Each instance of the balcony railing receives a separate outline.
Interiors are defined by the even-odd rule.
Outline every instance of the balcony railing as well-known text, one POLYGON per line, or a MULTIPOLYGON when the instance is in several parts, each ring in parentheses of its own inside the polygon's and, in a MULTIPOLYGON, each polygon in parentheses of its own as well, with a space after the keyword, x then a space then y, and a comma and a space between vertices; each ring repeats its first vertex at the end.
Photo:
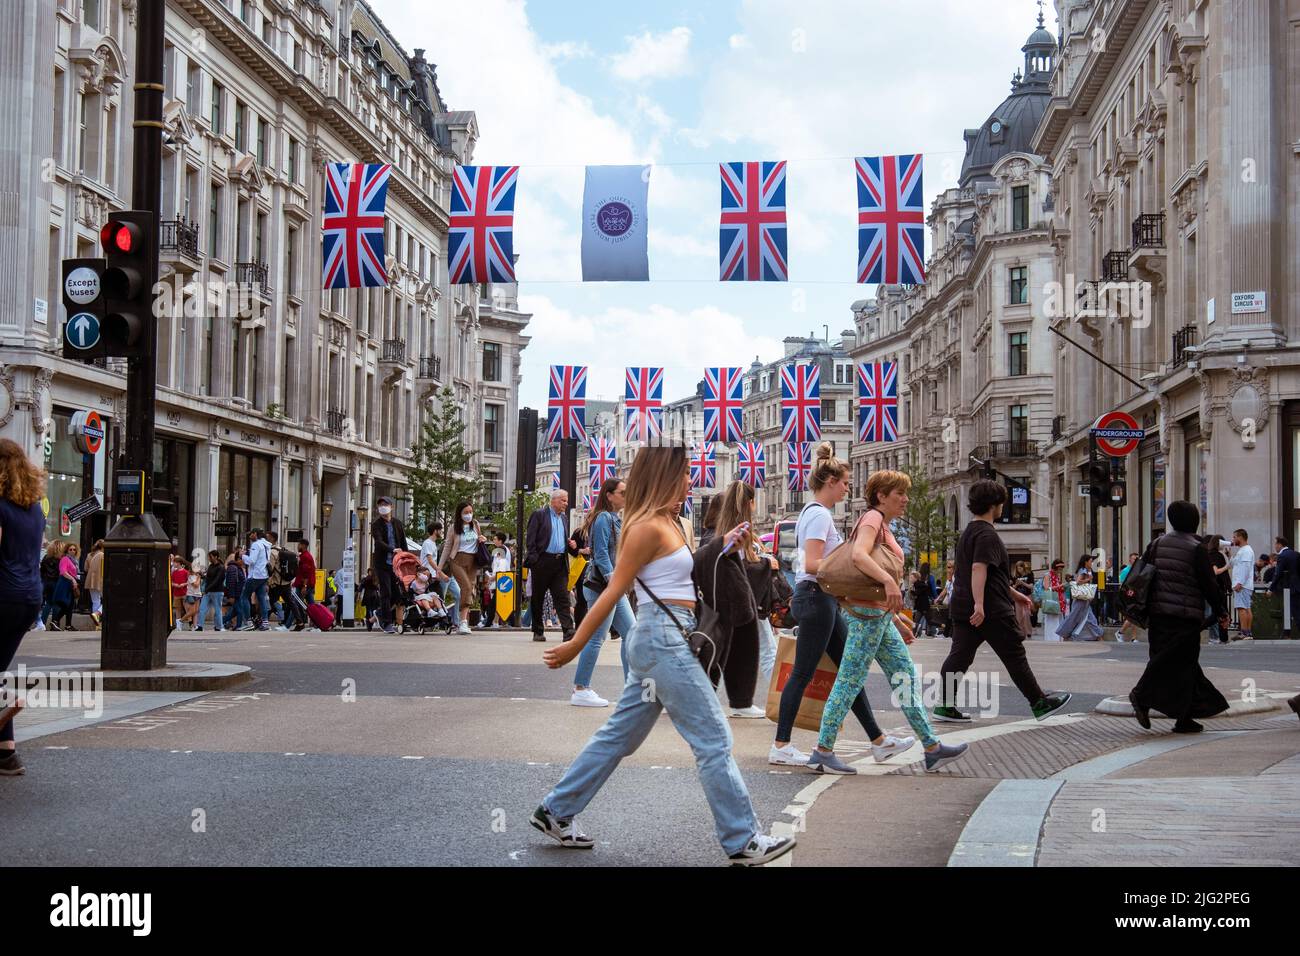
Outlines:
POLYGON ((1064 434, 1065 422, 1065 416, 1060 415, 1053 417, 1051 435, 1052 441, 1056 441, 1062 438, 1064 434))
POLYGON ((1128 258, 1127 252, 1116 250, 1105 253, 1102 262, 1102 281, 1127 281, 1129 277, 1128 258))
POLYGON ((418 378, 438 381, 442 381, 441 364, 441 358, 437 356, 426 356, 420 358, 418 368, 418 378))
POLYGON ((269 271, 267 264, 263 262, 236 262, 235 267, 235 273, 236 283, 252 286, 264 296, 270 293, 268 281, 269 271))
POLYGON ((1164 230, 1165 216, 1162 212, 1154 214, 1142 214, 1136 217, 1132 224, 1132 248, 1136 250, 1140 248, 1164 248, 1164 230))
POLYGON ((199 228, 197 222, 188 222, 184 217, 172 220, 165 220, 160 223, 160 237, 159 252, 165 254, 169 253, 184 255, 195 259, 199 259, 199 228))
POLYGON ((1185 326, 1174 333, 1172 337, 1173 353, 1171 364, 1172 369, 1180 367, 1188 361, 1188 354, 1184 351, 1186 347, 1196 345, 1197 331, 1196 326, 1185 326))
POLYGON ((346 417, 343 411, 335 409, 327 409, 325 417, 325 430, 332 435, 342 435, 344 430, 344 421, 346 417))
POLYGON ((406 339, 385 339, 382 343, 381 358, 383 362, 400 364, 406 362, 406 339))
POLYGON ((989 444, 989 457, 995 459, 1031 458, 1038 456, 1038 442, 1031 440, 1012 440, 1008 441, 994 441, 989 444))

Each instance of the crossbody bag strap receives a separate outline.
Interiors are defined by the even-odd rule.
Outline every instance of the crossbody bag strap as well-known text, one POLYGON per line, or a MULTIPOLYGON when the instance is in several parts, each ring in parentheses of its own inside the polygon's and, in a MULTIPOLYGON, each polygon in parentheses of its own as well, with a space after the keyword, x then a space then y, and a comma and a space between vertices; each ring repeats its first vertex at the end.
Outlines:
POLYGON ((689 642, 689 633, 679 620, 673 611, 651 591, 638 576, 635 580, 644 592, 651 597, 652 601, 672 619, 675 625, 682 634, 685 639, 689 642))

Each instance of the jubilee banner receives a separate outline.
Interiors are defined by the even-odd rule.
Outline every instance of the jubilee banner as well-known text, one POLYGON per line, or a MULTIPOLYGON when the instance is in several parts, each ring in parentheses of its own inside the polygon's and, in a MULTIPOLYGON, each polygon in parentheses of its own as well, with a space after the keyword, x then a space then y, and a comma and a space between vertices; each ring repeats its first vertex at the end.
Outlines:
POLYGON ((581 253, 583 281, 648 281, 648 239, 647 214, 650 165, 629 165, 625 166, 587 166, 584 190, 581 253))

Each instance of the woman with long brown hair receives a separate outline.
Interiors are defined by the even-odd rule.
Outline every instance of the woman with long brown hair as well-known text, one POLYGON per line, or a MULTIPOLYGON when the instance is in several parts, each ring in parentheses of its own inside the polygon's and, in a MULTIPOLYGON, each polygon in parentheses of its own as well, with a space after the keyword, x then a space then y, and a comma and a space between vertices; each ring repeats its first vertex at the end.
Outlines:
MULTIPOLYGON (((714 690, 685 637, 696 628, 696 592, 692 577, 694 561, 677 517, 689 489, 689 471, 684 447, 648 447, 640 449, 627 479, 624 525, 613 576, 570 641, 546 649, 543 657, 549 667, 559 668, 579 654, 624 594, 635 585, 638 599, 636 621, 625 639, 630 675, 611 718, 596 732, 531 817, 529 823, 567 848, 591 848, 596 841, 580 832, 574 817, 588 805, 621 760, 641 746, 664 709, 695 755, 700 779, 713 813, 717 838, 733 863, 754 866, 779 857, 794 846, 794 837, 772 838, 761 832, 746 787, 731 754, 732 736, 714 690)), ((727 532, 727 542, 733 545, 748 528, 742 525, 727 532)))
MULTIPOLYGON (((616 477, 604 482, 581 530, 584 537, 590 543, 591 559, 581 585, 589 609, 608 587, 615 571, 615 558, 621 530, 621 515, 626 499, 626 482, 616 477)), ((608 706, 608 700, 600 697, 590 686, 598 656, 612 625, 616 627, 620 638, 620 655, 625 683, 628 675, 627 646, 626 638, 634 624, 634 616, 626 593, 621 593, 613 609, 600 623, 578 659, 571 702, 575 706, 601 707, 608 706)))
MULTIPOLYGON (((8 672, 22 638, 36 620, 42 607, 43 593, 40 574, 41 546, 45 521, 40 502, 45 490, 45 473, 29 460, 21 447, 11 440, 0 438, 0 672, 8 672)), ((24 772, 23 764, 16 754, 12 721, 19 708, 15 700, 5 699, 0 705, 0 775, 16 775, 24 772)), ((6 699, 15 689, 8 686, 6 699)))
MULTIPOLYGON (((720 677, 725 684, 729 707, 728 716, 743 718, 760 718, 765 716, 765 710, 753 705, 758 675, 759 645, 758 618, 752 622, 734 629, 727 645, 721 652, 721 661, 712 670, 710 677, 716 684, 720 677)), ((735 549, 744 562, 752 592, 757 593, 754 585, 759 578, 771 573, 769 559, 762 555, 752 528, 756 498, 753 487, 738 480, 732 482, 721 497, 716 513, 710 507, 709 514, 713 522, 706 529, 712 532, 745 524, 752 526, 745 531, 735 549)))

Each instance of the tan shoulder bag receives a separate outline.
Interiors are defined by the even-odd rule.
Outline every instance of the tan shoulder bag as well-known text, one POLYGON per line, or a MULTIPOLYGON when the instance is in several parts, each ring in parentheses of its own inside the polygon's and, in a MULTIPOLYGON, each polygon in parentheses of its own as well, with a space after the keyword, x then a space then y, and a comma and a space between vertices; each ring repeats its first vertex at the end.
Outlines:
MULTIPOLYGON (((817 582, 823 591, 842 601, 883 603, 887 598, 884 584, 867 575, 855 565, 852 559, 853 546, 864 514, 846 541, 821 560, 817 574, 817 582)), ((886 528, 882 517, 882 524, 871 554, 872 559, 898 582, 902 575, 902 562, 886 543, 886 528)))

